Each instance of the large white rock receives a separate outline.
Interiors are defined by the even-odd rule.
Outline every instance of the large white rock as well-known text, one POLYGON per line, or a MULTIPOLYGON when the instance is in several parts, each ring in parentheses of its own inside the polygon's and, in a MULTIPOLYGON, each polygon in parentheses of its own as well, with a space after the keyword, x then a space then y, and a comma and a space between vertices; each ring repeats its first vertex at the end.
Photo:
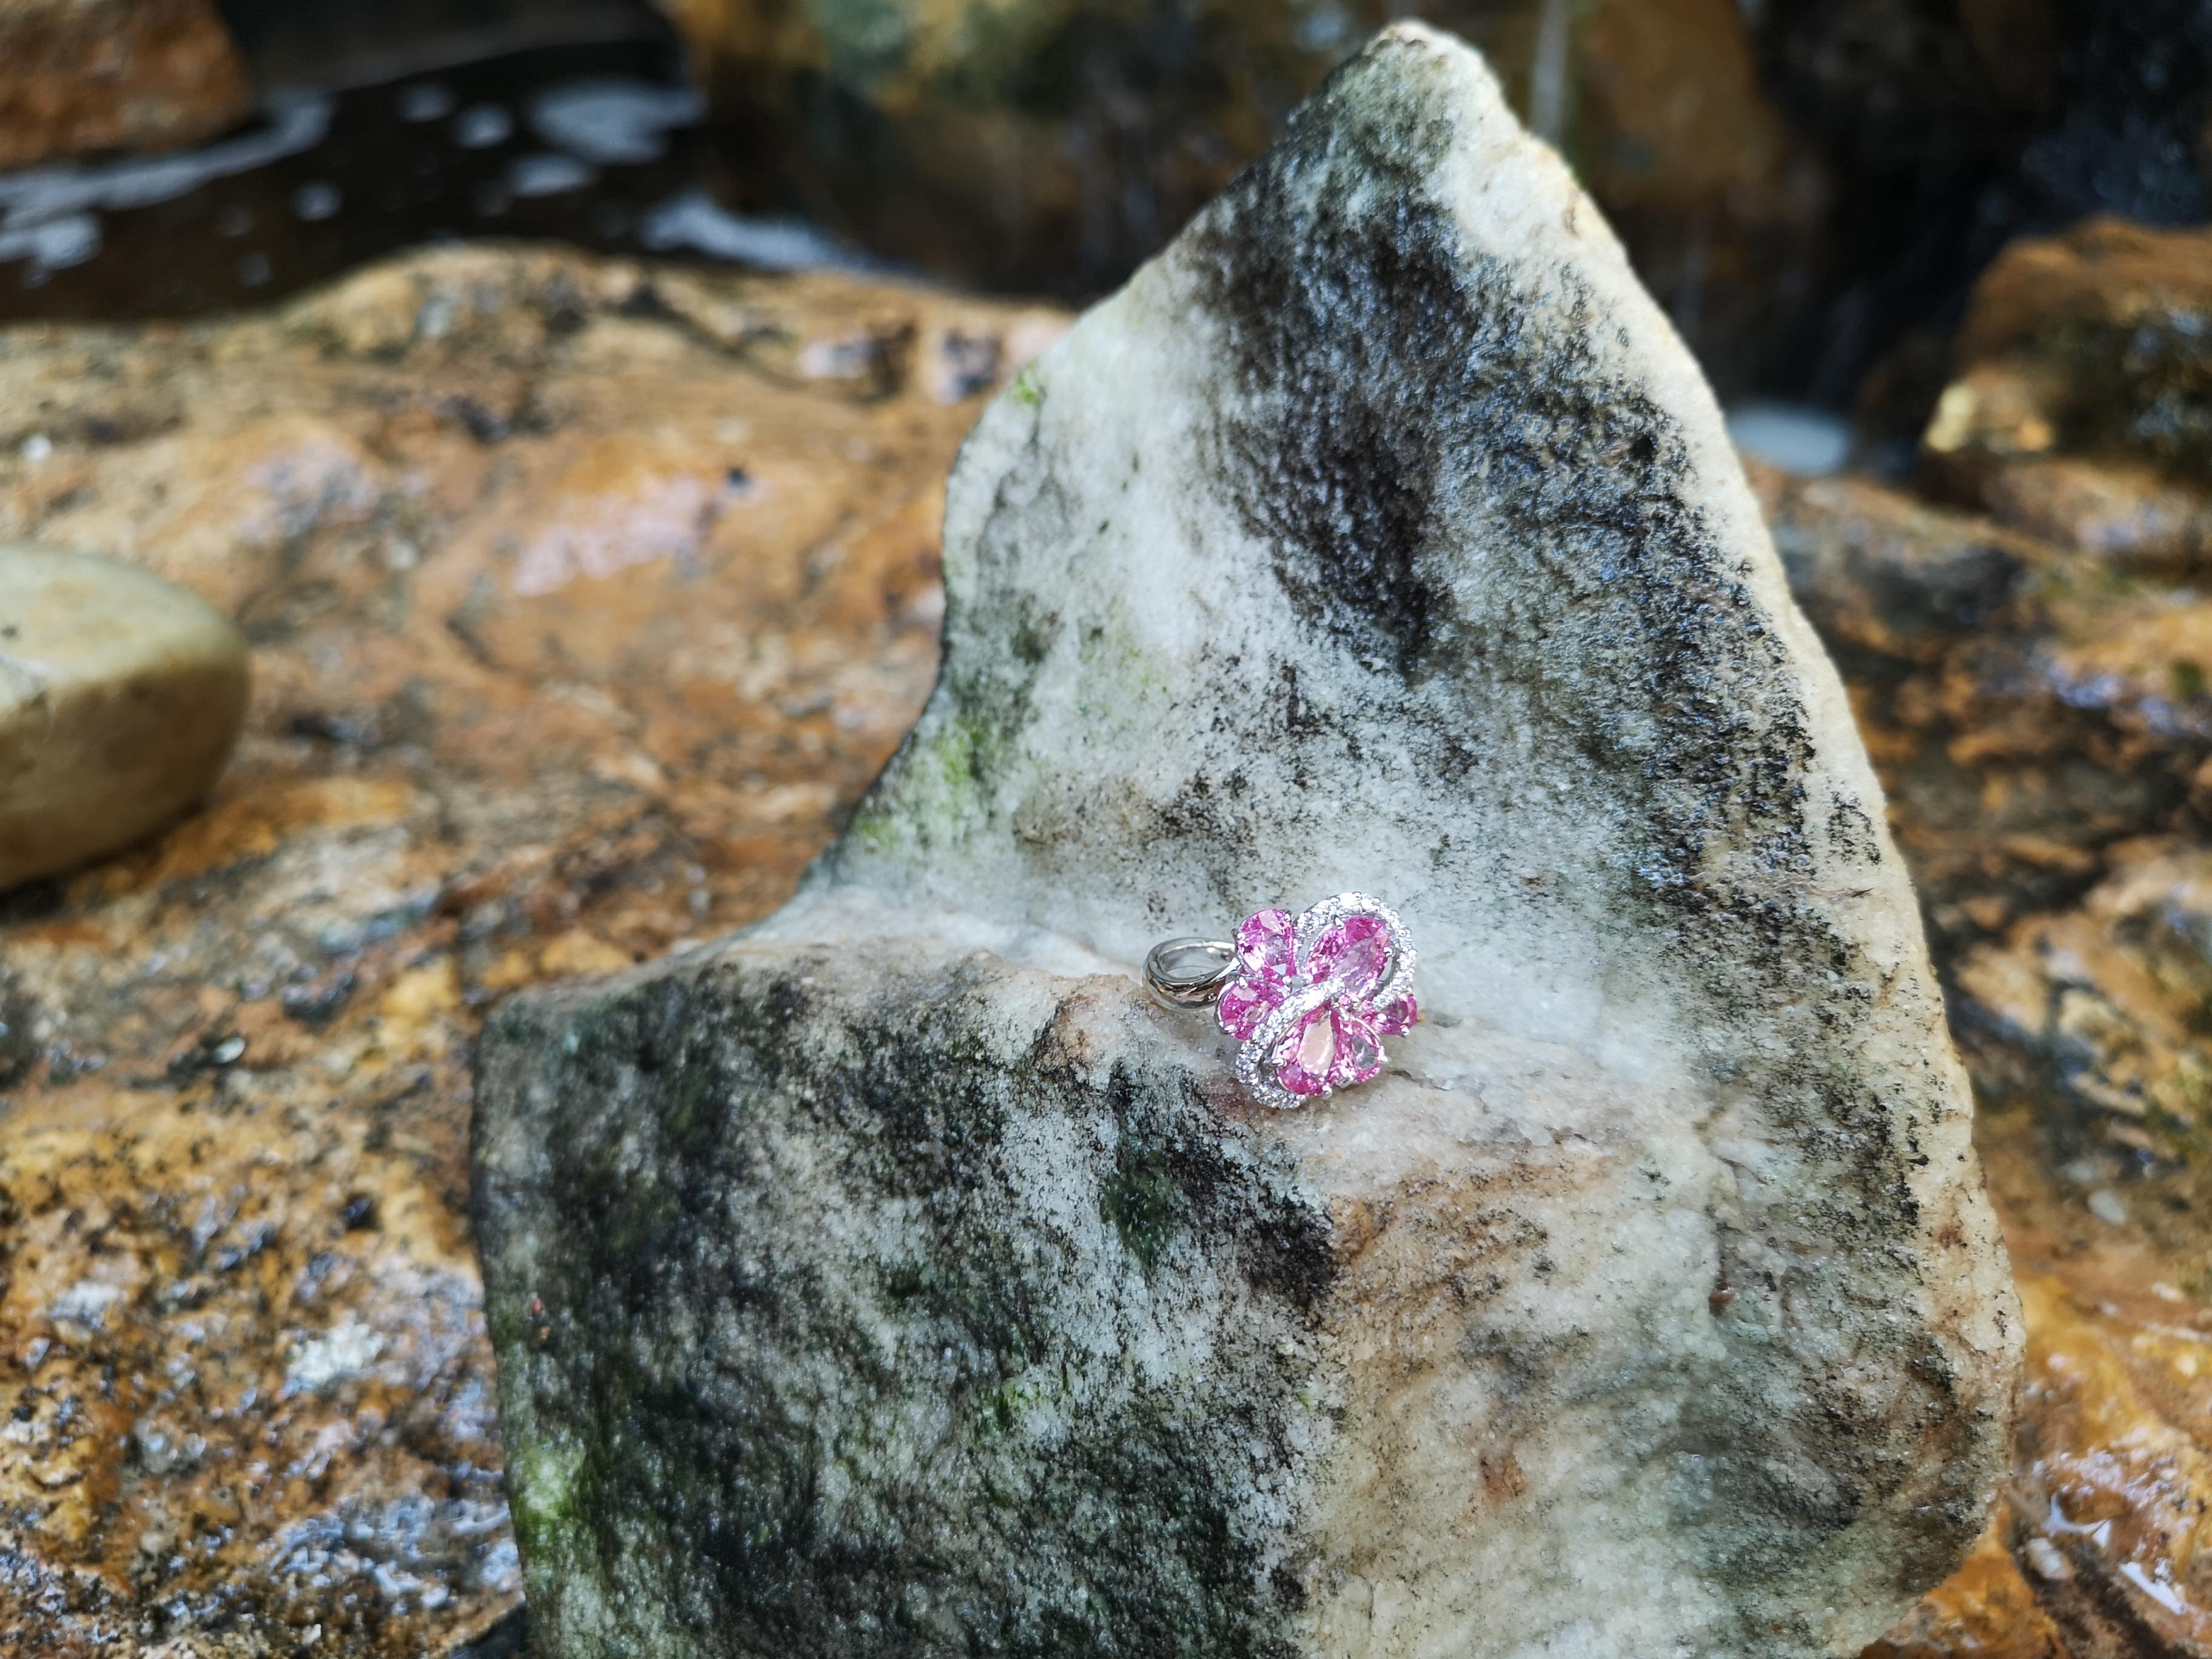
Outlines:
POLYGON ((788 908, 745 937, 632 977, 512 1005, 489 1026, 479 1072, 477 1205, 534 1625, 550 1654, 1659 1656, 1847 1655, 1882 1631, 1978 1534, 2004 1456, 2018 1320, 1911 892, 1836 678, 1797 612, 1699 374, 1557 157, 1519 131, 1480 60, 1447 37, 1405 25, 1383 33, 1299 112, 1277 149, 991 407, 962 455, 947 507, 947 656, 936 696, 844 837, 788 908), (1352 888, 1392 899, 1416 933, 1427 1018, 1374 1085, 1288 1114, 1238 1101, 1225 1037, 1145 1001, 1134 970, 1151 941, 1352 888))

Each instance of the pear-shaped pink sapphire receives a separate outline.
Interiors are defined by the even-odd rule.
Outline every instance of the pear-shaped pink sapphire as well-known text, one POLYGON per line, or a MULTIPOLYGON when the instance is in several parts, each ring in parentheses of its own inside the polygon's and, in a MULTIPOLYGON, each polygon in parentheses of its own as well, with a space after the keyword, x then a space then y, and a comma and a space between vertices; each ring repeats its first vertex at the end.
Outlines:
POLYGON ((1310 960, 1310 978, 1314 983, 1333 982, 1345 996, 1363 1000, 1370 996, 1382 980, 1389 964, 1389 931, 1379 919, 1364 915, 1348 917, 1328 929, 1315 944, 1310 960))
POLYGON ((1295 919, 1285 909, 1270 909, 1259 912, 1248 918, 1237 931, 1237 947, 1239 965, 1245 978, 1256 982, 1286 983, 1295 975, 1295 919))

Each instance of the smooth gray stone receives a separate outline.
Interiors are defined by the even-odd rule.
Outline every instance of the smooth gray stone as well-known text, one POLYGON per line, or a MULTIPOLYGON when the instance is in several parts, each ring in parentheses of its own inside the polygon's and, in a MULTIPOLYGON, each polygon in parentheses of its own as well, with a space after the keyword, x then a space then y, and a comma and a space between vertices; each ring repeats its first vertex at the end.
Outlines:
POLYGON ((1838 681, 1796 611, 1708 390, 1561 163, 1518 129, 1477 57, 1410 24, 1385 32, 1302 109, 1277 149, 992 406, 962 455, 948 499, 946 664, 919 726, 798 899, 746 936, 608 982, 520 999, 491 1020, 479 1060, 476 1193, 516 1520, 538 1638, 551 1655, 1778 1656, 1856 1653, 1978 1534, 2003 1463, 2020 1325, 1912 897, 1838 681), (1225 1037, 1148 1003, 1133 976, 1149 942, 1353 889, 1387 897, 1414 930, 1428 1015, 1372 1085, 1280 1114, 1239 1100, 1225 1037))
POLYGON ((231 622, 196 595, 142 571, 103 558, 25 544, 0 543, 0 889, 71 869, 123 848, 183 812, 206 793, 229 754, 243 719, 248 691, 247 646, 231 622))

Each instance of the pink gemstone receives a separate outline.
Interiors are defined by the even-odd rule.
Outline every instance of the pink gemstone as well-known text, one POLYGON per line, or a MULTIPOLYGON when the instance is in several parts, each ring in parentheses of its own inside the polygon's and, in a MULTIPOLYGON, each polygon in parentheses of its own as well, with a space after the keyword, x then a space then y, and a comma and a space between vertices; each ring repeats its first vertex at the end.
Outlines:
POLYGON ((1326 1006, 1310 1013, 1276 1051, 1279 1080, 1291 1093, 1304 1096, 1318 1095, 1330 1086, 1330 1077, 1336 1062, 1339 1046, 1336 1015, 1326 1006))
POLYGON ((1397 1036, 1410 1030, 1420 1018, 1416 999, 1408 994, 1380 1006, 1373 1011, 1371 1024, 1379 1036, 1397 1036))
POLYGON ((1220 994, 1216 1004, 1218 1018, 1224 1030, 1241 1043, 1249 1039, 1265 1016, 1281 1002, 1281 989, 1272 986, 1256 986, 1242 976, 1231 981, 1220 994))
POLYGON ((1384 1053, 1377 1034, 1359 1019, 1340 1013, 1336 1021, 1336 1056, 1328 1079, 1332 1086, 1364 1083, 1381 1073, 1384 1061, 1384 1053))
POLYGON ((1389 932, 1379 918, 1352 915, 1327 930, 1315 944, 1307 964, 1310 983, 1334 982, 1340 994, 1364 1000, 1379 985, 1389 963, 1389 932))
POLYGON ((1272 909, 1258 912, 1246 920, 1238 931, 1237 943, 1239 963, 1246 976, 1262 984, 1289 981, 1294 970, 1294 918, 1285 910, 1272 909))

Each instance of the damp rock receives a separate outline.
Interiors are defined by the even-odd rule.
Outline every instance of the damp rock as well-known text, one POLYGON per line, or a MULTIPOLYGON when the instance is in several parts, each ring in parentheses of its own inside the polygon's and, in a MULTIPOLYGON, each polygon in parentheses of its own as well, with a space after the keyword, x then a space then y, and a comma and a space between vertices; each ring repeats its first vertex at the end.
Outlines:
POLYGON ((1923 503, 1859 477, 1791 480, 1773 467, 1753 464, 1751 470, 1794 596, 1832 653, 1849 659, 1848 678, 1861 682, 1877 672, 1874 664, 1927 664, 2008 616, 2027 578, 2055 562, 2049 548, 1995 523, 1923 503))
POLYGON ((255 695, 213 805, 83 876, 0 895, 0 1348, 17 1386, 0 1407, 0 1513, 12 1517, 0 1583, 0 1650, 263 1659, 514 1654, 521 1607, 477 1257, 466 1224, 469 1060, 483 1007, 524 984, 640 959, 763 915, 786 899, 924 705, 935 672, 943 482, 962 435, 1050 318, 909 283, 649 267, 547 246, 456 244, 411 251, 277 307, 179 325, 28 325, 0 329, 0 405, 43 436, 0 429, 0 520, 50 546, 98 547, 252 619, 255 695), (684 307, 799 342, 910 327, 915 373, 880 395, 744 372, 684 307), (951 403, 929 368, 955 338, 982 362, 951 403))
POLYGON ((2212 1283, 2205 1273, 2212 1069, 2203 1013, 2212 994, 2212 855, 2207 850, 2212 607, 2187 571, 2115 571, 2111 550, 1915 499, 1863 479, 1796 481, 1754 471, 1795 592, 1835 655, 1888 793, 1892 826, 1922 896, 1978 1107, 1977 1138, 2022 1290, 2027 1365, 2008 1497, 1982 1545, 1863 1659, 1971 1653, 2015 1658, 2205 1651, 2212 1587, 2195 1521, 2209 1489, 2203 1428, 2212 1407, 2212 1283))
POLYGON ((245 118, 252 106, 252 92, 244 62, 210 0, 0 0, 0 171, 54 157, 120 149, 165 150, 208 139, 245 118))
POLYGON ((2212 603, 2185 573, 2117 574, 2104 555, 1854 477, 1793 482, 1762 468, 1754 473, 1796 594, 1850 684, 1855 715, 1887 789, 1891 818, 1943 957, 1997 937, 2023 914, 2070 908, 2102 878, 2113 852, 2136 837, 2203 833, 2212 797, 2212 603))
POLYGON ((1838 1654, 1875 1639, 1982 1538, 2005 1458, 2019 1322, 1913 898, 1837 677, 1800 615, 1704 381, 1561 161, 1517 127, 1482 61, 1447 37, 1406 24, 1383 33, 1296 114, 1276 149, 994 402, 962 453, 945 510, 946 653, 937 691, 891 765, 789 906, 742 935, 610 980, 518 997, 489 1022, 477 1060, 473 1199, 533 1635, 548 1654, 1838 1654), (1151 941, 1351 889, 1388 897, 1419 939, 1425 1020, 1370 1086, 1279 1114, 1240 1098, 1225 1038, 1143 996, 1134 969, 1151 941))
POLYGON ((2205 1040, 2203 1011, 2212 1005, 2212 851, 2192 838, 2141 839, 2125 844, 2112 859, 2111 873, 2071 909, 2026 915, 1998 938, 1965 953, 1956 966, 1957 1018, 1986 1101, 1996 1106, 2023 1105, 2033 1111, 2060 1162, 2108 1157, 2130 1170, 2152 1163, 2179 1167, 2201 1154, 2212 1116, 2212 1043, 2205 1040))
POLYGON ((2009 1490, 2003 1534, 2068 1655, 2195 1655, 2212 1650, 2212 1613, 2198 1519, 2212 1488, 2212 1468, 2201 1427, 2207 1389, 2204 1360, 2212 1346, 2212 1322, 2201 1296, 2140 1271, 2131 1272, 2023 1265, 2020 1287, 2033 1332, 2022 1397, 2021 1456, 2009 1490))
POLYGON ((2203 482, 2212 466, 2212 233, 2198 228, 2161 230, 2100 217, 2059 236, 2015 243, 1981 277, 1955 347, 1960 372, 1942 393, 1922 441, 1932 477, 1943 488, 2017 527, 2087 552, 2122 568, 2199 568, 2212 559, 2212 495, 2203 482))
POLYGON ((229 620, 194 594, 140 571, 97 557, 17 543, 0 544, 0 889, 78 866, 127 845, 199 800, 220 770, 238 732, 247 698, 247 656, 244 639, 229 620))

